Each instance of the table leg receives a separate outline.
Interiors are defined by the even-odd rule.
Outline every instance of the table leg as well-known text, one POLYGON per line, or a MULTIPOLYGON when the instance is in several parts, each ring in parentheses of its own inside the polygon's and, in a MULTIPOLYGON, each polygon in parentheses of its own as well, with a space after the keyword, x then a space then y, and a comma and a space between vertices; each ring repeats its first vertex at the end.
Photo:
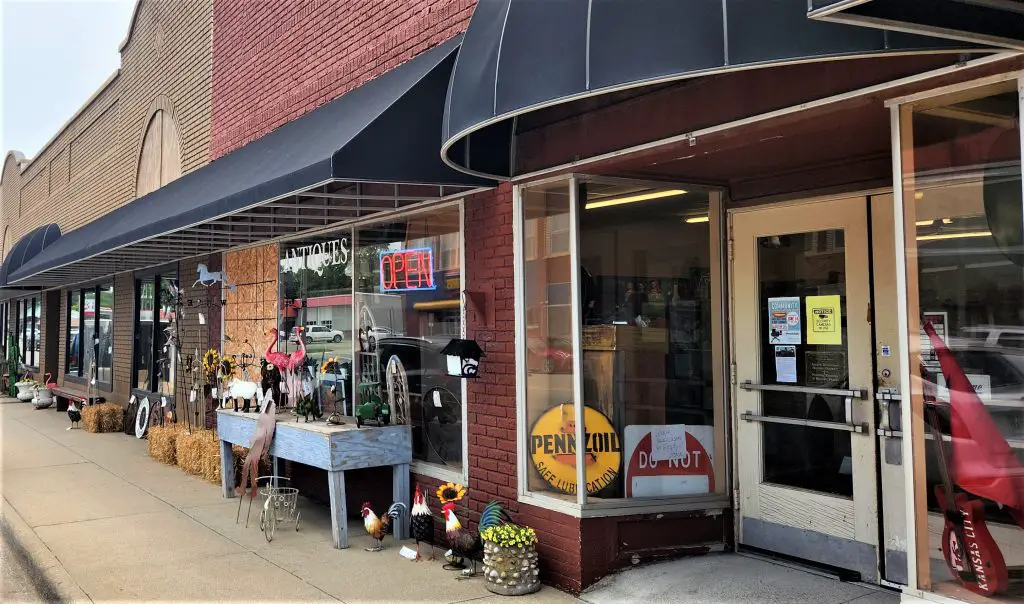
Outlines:
POLYGON ((235 496, 235 486, 234 463, 232 448, 231 443, 220 439, 220 454, 222 481, 222 495, 226 498, 231 498, 235 496))
POLYGON ((404 503, 406 507, 405 512, 402 517, 401 522, 396 523, 394 527, 394 536, 396 540, 403 540, 408 538, 409 534, 409 525, 411 509, 410 506, 410 464, 397 464, 392 466, 393 470, 393 501, 404 503))
POLYGON ((331 517, 333 544, 335 549, 344 549, 349 547, 348 540, 347 513, 344 472, 339 470, 328 471, 331 517))

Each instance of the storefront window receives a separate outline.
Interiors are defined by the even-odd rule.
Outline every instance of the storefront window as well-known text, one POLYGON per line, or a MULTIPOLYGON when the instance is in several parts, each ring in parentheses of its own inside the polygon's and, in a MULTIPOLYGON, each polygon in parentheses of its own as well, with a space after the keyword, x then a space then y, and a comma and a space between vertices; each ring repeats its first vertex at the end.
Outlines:
POLYGON ((1024 601, 1011 576, 1024 559, 1024 355, 1020 343, 1024 337, 1024 249, 1022 245, 1022 207, 1020 105, 1015 80, 902 107, 903 192, 907 238, 907 292, 910 326, 913 415, 918 422, 913 437, 925 456, 915 464, 918 533, 927 537, 917 550, 920 587, 967 600, 991 595, 1001 600, 1024 601))
POLYGON ((177 331, 176 310, 178 283, 176 273, 144 277, 136 281, 135 345, 134 358, 134 388, 171 397, 174 393, 174 378, 177 360, 177 351, 175 347, 177 331))
POLYGON ((337 373, 321 373, 321 403, 328 412, 338 411, 351 416, 352 410, 352 250, 350 229, 326 235, 285 242, 280 247, 280 302, 281 332, 288 335, 279 339, 278 348, 286 353, 299 345, 297 327, 302 327, 301 335, 308 359, 316 362, 319 369, 331 357, 337 361, 337 373))
POLYGON ((461 473, 464 447, 462 379, 447 375, 445 358, 439 352, 451 339, 463 336, 463 320, 461 268, 461 210, 457 205, 363 228, 356 230, 354 261, 356 265, 355 311, 356 403, 362 405, 379 400, 389 402, 394 422, 411 424, 413 434, 413 458, 461 473))
POLYGON ((97 384, 110 389, 112 381, 113 313, 113 286, 108 284, 69 292, 68 297, 66 343, 66 374, 72 378, 95 379, 97 384))
POLYGON ((525 388, 528 490, 575 501, 583 488, 589 501, 675 497, 723 492, 725 480, 715 480, 715 427, 712 290, 714 274, 712 229, 717 228, 717 217, 710 217, 711 194, 705 190, 589 177, 524 187, 520 193, 522 217, 521 237, 526 369, 525 388), (586 444, 582 487, 577 481, 575 388, 582 394, 586 444), (578 221, 577 252, 573 251, 571 183, 575 183, 578 221), (579 344, 574 346, 573 323, 579 320, 579 344), (579 350, 581 373, 576 375, 574 350, 579 350))
POLYGON ((523 255, 522 282, 526 321, 525 332, 526 366, 525 393, 525 416, 530 470, 527 475, 527 490, 561 496, 570 501, 576 501, 577 486, 576 455, 568 444, 576 435, 574 383, 572 300, 572 257, 567 237, 562 241, 570 220, 570 180, 524 188, 520 192, 524 240, 534 248, 523 255))
POLYGON ((41 323, 41 306, 39 297, 33 297, 18 301, 18 328, 15 335, 18 339, 22 364, 28 367, 38 368, 39 362, 40 334, 39 330, 41 323))

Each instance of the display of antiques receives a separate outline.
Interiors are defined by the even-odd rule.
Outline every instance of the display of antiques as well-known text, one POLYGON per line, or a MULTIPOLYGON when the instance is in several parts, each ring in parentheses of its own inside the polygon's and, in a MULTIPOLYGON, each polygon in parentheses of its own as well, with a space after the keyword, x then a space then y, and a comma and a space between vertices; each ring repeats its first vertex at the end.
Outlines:
POLYGON ((416 552, 415 561, 421 561, 420 548, 420 541, 426 541, 431 543, 431 553, 428 559, 432 561, 436 559, 433 542, 435 519, 427 503, 420 485, 416 484, 411 514, 410 531, 416 545, 416 552))
POLYGON ((276 426, 276 406, 271 390, 258 393, 259 407, 259 413, 253 438, 250 444, 248 453, 243 461, 242 474, 242 479, 235 493, 240 496, 246 491, 247 481, 251 481, 250 488, 250 498, 255 497, 257 490, 258 468, 260 460, 268 453, 273 439, 276 426))
POLYGON ((958 361, 930 321, 924 321, 923 329, 938 359, 938 368, 921 365, 921 371, 927 424, 936 445, 941 481, 934 489, 936 500, 943 511, 944 526, 941 540, 943 557, 953 578, 969 591, 986 596, 995 596, 1019 588, 1023 567, 1008 568, 1004 556, 986 524, 985 499, 996 503, 1012 522, 1024 529, 1024 468, 958 361), (944 377, 949 398, 948 403, 938 399, 938 370, 944 377), (947 424, 950 443, 948 450, 943 429, 947 424))
POLYGON ((145 437, 149 427, 151 412, 151 405, 148 397, 144 397, 139 404, 135 424, 135 434, 138 439, 145 437))
POLYGON ((301 393, 301 373, 306 354, 305 340, 302 336, 303 327, 296 327, 298 348, 290 354, 277 351, 276 347, 281 333, 275 328, 268 332, 272 337, 264 353, 264 358, 272 365, 279 369, 284 377, 284 392, 292 398, 293 406, 297 403, 298 397, 301 393))
POLYGON ((311 357, 307 357, 298 369, 300 388, 298 392, 294 395, 297 399, 295 406, 296 419, 301 416, 308 423, 311 417, 315 420, 322 418, 323 414, 320 398, 320 388, 317 378, 321 364, 311 357))
POLYGON ((348 379, 348 371, 345 365, 341 364, 336 357, 331 357, 326 359, 319 369, 324 378, 330 376, 331 380, 331 385, 328 392, 333 399, 334 405, 334 410, 327 418, 327 422, 334 425, 344 425, 343 417, 348 413, 347 404, 346 388, 343 381, 348 379), (338 388, 339 382, 342 382, 342 387, 338 388))
MULTIPOLYGON (((281 482, 290 482, 290 478, 282 476, 271 475, 256 477, 255 484, 264 486, 258 486, 258 491, 264 498, 260 513, 259 522, 260 529, 263 533, 267 542, 272 542, 279 524, 293 524, 295 531, 299 530, 301 515, 297 507, 299 490, 288 486, 281 486, 281 482)), ((253 498, 251 496, 245 526, 248 527, 253 498)), ((238 514, 236 512, 236 525, 239 520, 241 501, 240 497, 238 514)))
POLYGON ((377 385, 372 383, 361 383, 358 387, 358 403, 355 407, 354 414, 356 418, 357 427, 361 427, 369 422, 373 422, 380 426, 390 425, 391 415, 390 407, 379 395, 377 385))
POLYGON ((450 551, 464 560, 469 559, 471 568, 463 571, 460 578, 468 578, 476 575, 476 559, 484 550, 481 532, 498 523, 505 513, 497 502, 492 502, 485 507, 477 530, 465 529, 456 514, 456 506, 454 501, 450 501, 442 505, 445 522, 445 531, 450 551))
POLYGON ((376 546, 364 549, 370 552, 380 552, 383 548, 383 540, 386 535, 391 532, 391 527, 394 521, 401 522, 407 510, 405 504, 401 502, 393 502, 383 515, 379 516, 372 510, 370 501, 362 504, 361 513, 364 520, 364 527, 366 531, 376 542, 376 546))
POLYGON ((124 409, 122 427, 125 435, 134 435, 138 416, 139 406, 136 396, 132 395, 130 398, 129 403, 124 409))
POLYGON ((484 354, 482 349, 475 340, 453 339, 439 352, 446 356, 448 376, 474 379, 478 377, 479 361, 484 354))

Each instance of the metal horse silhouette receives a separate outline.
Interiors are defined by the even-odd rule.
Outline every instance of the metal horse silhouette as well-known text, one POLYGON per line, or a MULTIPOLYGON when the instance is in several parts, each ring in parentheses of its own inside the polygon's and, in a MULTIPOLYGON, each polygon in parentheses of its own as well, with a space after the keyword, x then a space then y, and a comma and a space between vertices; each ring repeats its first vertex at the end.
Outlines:
POLYGON ((197 285, 210 286, 218 282, 222 282, 223 286, 229 289, 234 289, 234 285, 229 283, 225 271, 210 271, 206 264, 200 263, 198 266, 198 278, 194 283, 192 287, 196 287, 197 285))

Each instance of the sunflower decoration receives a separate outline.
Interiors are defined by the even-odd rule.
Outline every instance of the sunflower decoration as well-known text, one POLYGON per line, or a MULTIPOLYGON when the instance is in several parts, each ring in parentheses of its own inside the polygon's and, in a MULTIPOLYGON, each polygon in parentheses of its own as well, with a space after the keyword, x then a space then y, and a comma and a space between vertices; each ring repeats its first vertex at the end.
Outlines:
POLYGON ((236 363, 230 356, 224 355, 221 359, 218 368, 219 378, 224 379, 228 378, 233 375, 236 368, 236 363))
POLYGON ((220 362, 220 355, 216 349, 211 348, 202 356, 202 367, 208 382, 213 383, 217 378, 217 374, 220 362))
POLYGON ((437 489, 436 494, 442 505, 451 502, 453 503, 461 501, 466 495, 466 489, 463 485, 451 482, 449 482, 442 485, 437 489))
POLYGON ((337 374, 341 372, 340 363, 336 357, 330 357, 323 363, 320 369, 321 373, 326 374, 337 374))

